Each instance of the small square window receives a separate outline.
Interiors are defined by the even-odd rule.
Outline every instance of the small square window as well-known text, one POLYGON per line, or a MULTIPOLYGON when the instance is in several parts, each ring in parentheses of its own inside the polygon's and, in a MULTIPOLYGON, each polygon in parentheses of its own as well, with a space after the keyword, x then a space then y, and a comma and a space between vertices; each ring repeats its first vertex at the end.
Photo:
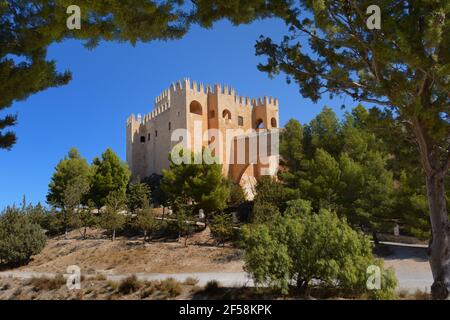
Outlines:
POLYGON ((171 129, 171 121, 170 123, 169 121, 168 126, 169 132, 171 129))
POLYGON ((145 136, 141 136, 140 138, 140 142, 143 143, 145 143, 145 136))
POLYGON ((244 124, 244 120, 242 116, 238 116, 238 124, 239 126, 243 126, 244 124))

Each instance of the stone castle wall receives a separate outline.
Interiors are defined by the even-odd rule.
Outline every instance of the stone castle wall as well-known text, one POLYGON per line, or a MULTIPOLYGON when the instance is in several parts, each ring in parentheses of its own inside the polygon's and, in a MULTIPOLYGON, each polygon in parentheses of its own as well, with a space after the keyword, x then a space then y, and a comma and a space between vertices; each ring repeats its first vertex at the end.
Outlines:
MULTIPOLYGON (((189 129, 192 144, 195 138, 195 126, 201 124, 201 134, 205 134, 205 141, 201 142, 204 147, 211 143, 217 143, 217 150, 221 150, 222 154, 217 156, 223 157, 224 164, 222 169, 224 176, 231 177, 239 181, 242 177, 242 173, 237 173, 237 169, 228 165, 232 150, 230 145, 213 136, 206 136, 207 129, 216 129, 225 137, 226 129, 234 129, 237 136, 245 133, 249 129, 269 130, 276 129, 279 123, 278 106, 278 100, 267 97, 256 99, 239 96, 232 87, 224 86, 217 84, 212 87, 197 83, 186 78, 172 85, 155 100, 154 110, 144 116, 138 115, 128 117, 126 129, 127 133, 127 161, 134 177, 139 176, 143 178, 154 173, 161 174, 163 169, 169 168, 169 154, 172 148, 178 142, 171 142, 171 135, 175 129, 189 129)), ((245 177, 258 178, 260 168, 256 165, 245 166, 245 177)))

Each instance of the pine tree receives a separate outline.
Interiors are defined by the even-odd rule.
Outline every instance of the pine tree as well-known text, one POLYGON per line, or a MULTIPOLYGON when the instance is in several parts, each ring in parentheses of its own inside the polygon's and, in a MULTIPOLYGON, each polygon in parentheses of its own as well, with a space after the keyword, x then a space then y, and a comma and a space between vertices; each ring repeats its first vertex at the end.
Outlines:
POLYGON ((89 197, 95 204, 99 208, 105 205, 106 198, 111 192, 116 191, 125 194, 130 177, 130 173, 127 164, 123 163, 117 155, 109 148, 102 154, 101 158, 95 158, 92 165, 91 188, 89 195, 89 197))
MULTIPOLYGON (((163 170, 163 178, 161 182, 161 188, 167 195, 169 204, 173 206, 176 202, 182 202, 186 204, 192 202, 195 209, 203 209, 206 216, 220 212, 226 207, 229 196, 229 185, 224 177, 223 178, 220 164, 207 164, 203 162, 200 164, 188 163, 176 164, 171 160, 170 170, 163 170)), ((189 151, 182 151, 189 153, 193 160, 194 155, 189 151)))
POLYGON ((271 75, 283 72, 297 84, 302 95, 316 102, 324 92, 347 95, 355 100, 389 108, 396 115, 395 120, 405 123, 409 133, 415 140, 426 181, 428 202, 432 229, 432 241, 430 245, 430 264, 434 278, 432 293, 435 298, 447 298, 450 294, 450 225, 445 195, 445 182, 450 166, 450 103, 448 74, 450 69, 450 26, 448 1, 405 1, 400 3, 384 0, 377 2, 382 16, 382 28, 372 30, 367 27, 367 1, 345 1, 346 6, 339 0, 300 1, 302 8, 293 7, 285 11, 284 20, 287 24, 289 34, 278 44, 268 37, 261 37, 256 46, 256 54, 268 57, 267 62, 259 65, 259 69, 271 75), (309 45, 299 45, 299 39, 306 38, 309 45), (304 18, 307 12, 312 18, 304 18))
MULTIPOLYGON (((35 93, 54 87, 65 85, 71 80, 71 73, 67 71, 62 73, 58 72, 55 61, 47 60, 47 51, 49 46, 54 43, 69 39, 80 39, 85 41, 88 48, 93 48, 101 41, 127 41, 133 45, 140 41, 146 41, 178 38, 185 34, 188 29, 188 13, 180 11, 183 4, 171 1, 158 1, 138 0, 131 3, 115 0, 99 1, 81 0, 76 2, 82 13, 82 30, 68 30, 66 22, 68 17, 67 8, 74 3, 64 0, 48 0, 20 1, 0 0, 0 80, 0 111, 11 106, 14 102, 22 100, 35 93)), ((0 119, 0 148, 10 149, 16 141, 16 135, 9 128, 16 124, 16 116, 8 115, 0 119)))
POLYGON ((150 201, 151 195, 150 188, 145 183, 141 183, 139 179, 135 182, 132 182, 128 187, 127 198, 127 202, 128 208, 132 213, 136 213, 140 209, 142 209, 150 207, 150 201))
POLYGON ((116 231, 120 229, 125 225, 126 219, 124 212, 126 209, 126 196, 124 192, 119 190, 115 190, 110 193, 105 199, 105 210, 101 214, 100 223, 102 227, 111 233, 111 240, 115 242, 116 235, 116 231))

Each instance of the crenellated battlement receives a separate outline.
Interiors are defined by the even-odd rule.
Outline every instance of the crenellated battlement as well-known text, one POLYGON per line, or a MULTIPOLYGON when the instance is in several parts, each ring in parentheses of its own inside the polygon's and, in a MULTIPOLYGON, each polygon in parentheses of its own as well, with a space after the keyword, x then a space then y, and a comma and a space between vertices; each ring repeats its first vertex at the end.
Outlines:
POLYGON ((233 86, 224 85, 219 83, 214 84, 214 86, 208 85, 210 84, 204 85, 203 83, 199 83, 195 81, 191 81, 188 77, 182 80, 177 82, 178 92, 175 88, 173 91, 181 94, 187 91, 194 92, 202 94, 221 95, 233 96, 236 103, 240 104, 244 106, 254 107, 261 106, 269 106, 278 107, 278 98, 268 97, 251 98, 247 96, 240 96, 235 90, 233 86))
MULTIPOLYGON (((126 147, 127 161, 134 177, 145 177, 154 174, 161 174, 163 170, 170 167, 169 156, 174 145, 180 141, 179 132, 186 132, 186 141, 183 135, 183 142, 195 144, 198 137, 204 148, 211 143, 212 132, 219 132, 223 136, 230 134, 238 136, 243 132, 254 132, 265 134, 264 130, 274 133, 278 132, 279 124, 279 112, 278 99, 269 96, 251 97, 238 94, 233 86, 220 83, 206 84, 187 78, 171 83, 171 84, 155 98, 153 106, 148 113, 129 116, 126 121, 126 147)), ((222 174, 237 183, 252 184, 268 169, 267 164, 263 162, 244 166, 228 162, 235 149, 230 149, 226 143, 217 143, 214 154, 223 156, 222 174)), ((254 190, 253 186, 247 190, 254 190)), ((271 171, 274 166, 270 164, 271 171)), ((232 144, 231 148, 237 147, 232 144)))
POLYGON ((263 97, 253 98, 246 96, 240 96, 235 90, 233 86, 224 85, 219 83, 216 83, 212 86, 208 84, 204 85, 204 84, 187 78, 172 83, 169 88, 165 90, 154 100, 154 109, 143 117, 139 115, 136 119, 133 114, 127 120, 127 125, 133 122, 137 122, 140 124, 144 124, 156 118, 162 113, 171 108, 171 101, 175 95, 184 95, 188 93, 194 93, 208 95, 213 95, 230 96, 234 97, 235 103, 243 107, 268 107, 266 106, 277 108, 278 106, 278 99, 276 98, 265 96, 263 97))

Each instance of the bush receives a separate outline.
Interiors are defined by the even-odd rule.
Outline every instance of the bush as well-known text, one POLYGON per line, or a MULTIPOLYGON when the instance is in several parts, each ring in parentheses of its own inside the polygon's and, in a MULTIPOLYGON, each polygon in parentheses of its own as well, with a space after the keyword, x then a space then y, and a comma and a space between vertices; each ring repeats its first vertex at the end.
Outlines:
POLYGON ((254 201, 255 205, 259 203, 269 203, 276 206, 282 213, 286 208, 286 203, 290 198, 290 194, 283 184, 276 180, 270 176, 262 176, 259 180, 256 186, 256 195, 254 201))
POLYGON ((266 223, 274 221, 274 220, 280 216, 280 213, 278 207, 273 204, 268 202, 258 201, 254 204, 252 212, 252 217, 251 221, 254 223, 266 223))
POLYGON ((206 284, 203 291, 202 292, 207 295, 212 295, 216 294, 220 292, 220 284, 218 281, 214 280, 211 280, 206 283, 206 284))
POLYGON ((228 200, 227 202, 228 206, 233 207, 238 207, 243 203, 245 202, 245 193, 241 186, 239 184, 229 180, 228 182, 230 191, 228 200))
POLYGON ((199 281, 197 278, 191 277, 187 277, 189 278, 186 278, 184 282, 183 283, 183 284, 193 286, 197 285, 199 281))
POLYGON ((20 265, 28 262, 31 256, 38 254, 44 247, 47 239, 42 229, 39 225, 31 223, 29 219, 16 208, 8 208, 0 218, 0 263, 11 265, 20 265))
POLYGON ((270 226, 264 224, 247 226, 242 229, 242 245, 245 250, 245 268, 252 276, 257 285, 267 285, 286 294, 291 286, 306 294, 311 285, 337 289, 346 295, 355 295, 368 294, 371 298, 380 299, 386 299, 394 297, 394 290, 396 286, 396 279, 392 271, 383 269, 382 260, 373 259, 372 248, 368 237, 351 229, 345 220, 339 219, 335 213, 322 209, 319 214, 313 214, 307 213, 294 216, 288 214, 273 221, 270 226), (367 277, 367 268, 372 264, 380 267, 382 271, 381 290, 368 291, 366 287, 367 277))
POLYGON ((168 278, 166 279, 161 281, 156 285, 156 289, 161 292, 162 295, 166 297, 173 298, 179 296, 182 292, 182 288, 180 283, 174 279, 172 278, 168 278))
POLYGON ((218 214, 214 216, 214 217, 210 225, 211 233, 213 237, 217 240, 218 244, 221 244, 228 240, 232 238, 233 234, 233 216, 226 214, 218 214))
POLYGON ((122 280, 119 285, 117 290, 121 293, 126 295, 132 293, 133 293, 139 290, 142 284, 141 283, 137 278, 136 275, 132 275, 122 280))

